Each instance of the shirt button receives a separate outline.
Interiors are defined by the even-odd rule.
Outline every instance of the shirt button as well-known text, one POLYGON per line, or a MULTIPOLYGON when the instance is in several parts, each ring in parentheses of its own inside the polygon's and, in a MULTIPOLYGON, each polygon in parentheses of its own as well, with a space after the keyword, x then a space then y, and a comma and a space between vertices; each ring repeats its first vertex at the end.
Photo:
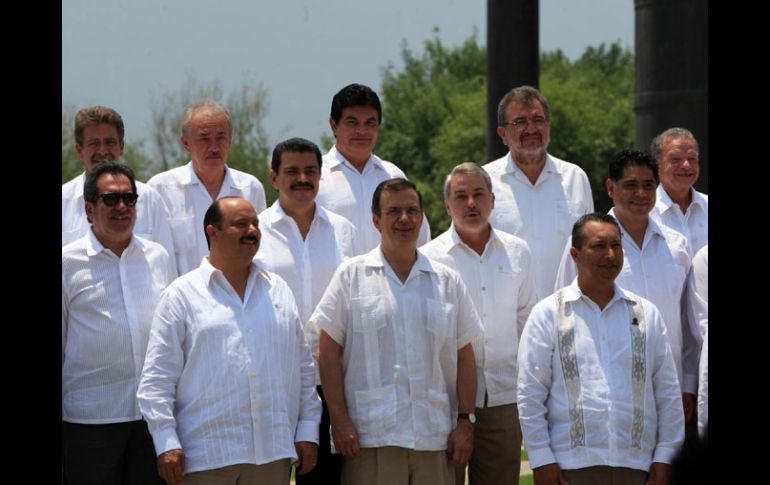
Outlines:
POLYGON ((485 291, 486 289, 486 288, 484 285, 482 288, 482 291, 485 291))

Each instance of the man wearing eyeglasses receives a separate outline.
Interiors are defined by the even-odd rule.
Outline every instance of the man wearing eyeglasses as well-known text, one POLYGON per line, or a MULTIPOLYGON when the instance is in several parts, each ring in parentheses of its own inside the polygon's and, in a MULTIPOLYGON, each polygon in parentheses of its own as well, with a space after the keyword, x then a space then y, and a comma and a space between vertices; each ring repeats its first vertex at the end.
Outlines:
POLYGON ((573 223, 583 214, 593 211, 592 193, 586 173, 576 165, 559 159, 547 153, 550 136, 550 108, 545 97, 532 86, 520 86, 511 90, 503 97, 498 106, 498 122, 497 133, 509 150, 508 155, 482 166, 492 178, 496 202, 490 221, 493 227, 520 237, 527 242, 533 254, 536 279, 536 301, 552 293, 554 281, 561 256, 573 223))
MULTIPOLYGON (((67 244, 89 233, 90 227, 86 218, 83 196, 83 189, 85 178, 95 166, 106 161, 118 161, 123 154, 124 146, 124 124, 121 116, 113 109, 102 106, 95 106, 79 110, 75 118, 75 149, 84 166, 84 173, 62 185, 62 246, 67 244)), ((137 180, 137 192, 140 197, 136 207, 136 221, 133 232, 139 236, 159 243, 168 251, 171 257, 172 271, 176 274, 176 263, 173 258, 174 252, 173 241, 166 208, 159 194, 151 187, 137 180)))
POLYGON ((85 179, 83 191, 86 218, 93 224, 87 234, 62 248, 62 378, 63 470, 66 483, 89 484, 122 483, 127 484, 162 484, 155 465, 155 452, 150 434, 137 404, 136 393, 144 361, 154 309, 161 293, 174 278, 168 253, 161 245, 133 234, 138 198, 134 175, 128 167, 112 162, 102 162, 92 168, 85 179))
MULTIPOLYGON (((382 119, 381 103, 377 94, 367 86, 359 84, 349 84, 334 95, 332 102, 329 123, 335 138, 335 144, 324 157, 320 187, 316 200, 318 204, 348 219, 356 228, 360 244, 356 254, 363 254, 375 248, 380 243, 380 235, 372 222, 369 210, 372 194, 379 183, 390 178, 406 178, 405 173, 393 163, 381 159, 373 153, 382 119)), ((418 247, 430 241, 430 230, 427 218, 423 217, 417 242, 418 247)))

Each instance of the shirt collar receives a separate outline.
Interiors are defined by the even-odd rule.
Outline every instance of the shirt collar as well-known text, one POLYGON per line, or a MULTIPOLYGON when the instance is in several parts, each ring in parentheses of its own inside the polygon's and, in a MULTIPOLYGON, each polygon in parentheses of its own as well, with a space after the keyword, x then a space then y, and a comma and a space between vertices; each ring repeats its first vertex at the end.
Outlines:
MULTIPOLYGON (((87 232, 86 249, 86 253, 90 258, 102 252, 107 250, 97 238, 93 232, 92 225, 87 232)), ((141 250, 145 249, 145 244, 133 234, 126 250, 130 248, 135 247, 141 250)), ((114 254, 111 250, 110 254, 114 254)))
MULTIPOLYGON (((656 191, 656 195, 657 199, 656 203, 656 207, 660 213, 663 213, 670 209, 676 205, 672 200, 661 184, 660 184, 656 191)), ((695 205, 700 207, 703 212, 706 208, 705 198, 698 192, 691 187, 691 205, 695 205)))
MULTIPOLYGON (((214 267, 208 260, 208 256, 204 256, 198 269, 206 285, 210 286, 215 275, 220 275, 224 278, 222 271, 214 267)), ((269 273, 260 267, 260 265, 255 261, 250 262, 249 275, 249 279, 259 276, 264 278, 269 281, 270 280, 269 273)))
MULTIPOLYGON (((577 278, 576 276, 572 283, 568 286, 564 288, 564 302, 576 302, 584 297, 590 300, 590 298, 583 293, 578 286, 577 278)), ((614 293, 612 298, 604 308, 608 308, 617 301, 624 300, 631 302, 636 302, 633 298, 615 282, 613 283, 614 293)))
MULTIPOLYGON (((331 159, 326 161, 330 169, 334 168, 346 162, 351 168, 354 168, 353 164, 342 155, 336 148, 336 143, 329 151, 327 154, 331 159)), ((382 162, 377 156, 372 153, 366 163, 365 168, 369 165, 371 165, 375 168, 384 170, 382 162)))
MULTIPOLYGON (((191 160, 186 166, 187 170, 182 172, 183 176, 181 182, 183 184, 189 184, 202 185, 202 183, 195 172, 193 167, 193 163, 191 160)), ((234 187, 237 187, 231 174, 231 170, 225 163, 225 174, 222 185, 222 189, 234 187)))
MULTIPOLYGON (((655 221, 653 218, 648 216, 648 222, 647 227, 645 231, 645 236, 644 238, 646 241, 648 233, 651 237, 656 236, 665 237, 661 228, 655 221)), ((621 227, 621 231, 623 232, 622 237, 627 237, 626 232, 623 227, 621 222, 616 218, 614 211, 614 207, 608 211, 608 215, 610 215, 616 219, 621 227)))
MULTIPOLYGON (((451 242, 450 249, 457 247, 463 247, 467 248, 472 251, 474 251, 465 243, 464 243, 457 232, 455 227, 452 222, 448 230, 449 238, 451 242)), ((490 232, 490 236, 485 246, 485 252, 487 247, 497 242, 502 243, 498 235, 496 230, 492 227, 490 232)))
MULTIPOLYGON (((364 255, 364 263, 366 267, 384 268, 386 265, 390 267, 385 258, 382 252, 380 243, 373 250, 364 255)), ((436 272, 430 260, 421 252, 417 249, 417 258, 409 274, 417 272, 418 271, 432 273, 436 272)))
MULTIPOLYGON (((270 224, 276 223, 282 220, 288 220, 292 218, 285 212, 280 204, 277 198, 272 205, 267 209, 267 214, 270 224)), ((313 219, 311 223, 311 227, 317 221, 329 223, 329 216, 326 210, 318 204, 315 204, 315 210, 313 219)))
MULTIPOLYGON (((560 167, 557 166, 552 157, 547 153, 544 167, 541 173, 541 177, 543 173, 561 173, 560 167)), ((517 172, 523 172, 513 161, 511 152, 509 151, 507 155, 507 160, 505 168, 505 172, 508 173, 513 174, 517 172)))

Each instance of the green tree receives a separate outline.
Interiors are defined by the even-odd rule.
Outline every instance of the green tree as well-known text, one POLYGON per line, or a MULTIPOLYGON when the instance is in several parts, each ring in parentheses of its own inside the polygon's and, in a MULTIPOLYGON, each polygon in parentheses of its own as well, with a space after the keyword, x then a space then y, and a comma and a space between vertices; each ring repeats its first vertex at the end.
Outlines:
MULTIPOLYGON (((404 67, 397 71, 392 63, 385 67, 381 92, 383 107, 383 123, 376 152, 382 157, 399 165, 416 184, 423 194, 426 214, 431 222, 433 236, 439 235, 450 225, 443 206, 443 181, 450 169, 461 162, 472 161, 482 164, 487 162, 485 147, 486 113, 486 49, 478 45, 475 33, 460 46, 447 48, 437 37, 424 43, 424 53, 418 57, 404 43, 401 55, 404 67)), ((572 62, 559 50, 541 55, 540 88, 551 104, 552 132, 549 153, 579 165, 589 174, 597 210, 607 211, 611 205, 604 188, 607 162, 615 152, 633 145, 633 55, 615 43, 608 46, 589 47, 577 61, 572 62)))
POLYGON ((174 91, 165 90, 157 99, 154 95, 150 108, 152 113, 153 133, 152 143, 155 150, 156 160, 154 164, 156 173, 185 164, 189 161, 189 156, 182 146, 179 140, 183 115, 186 107, 194 103, 205 100, 215 101, 223 105, 231 115, 233 127, 232 141, 228 157, 228 166, 254 175, 264 184, 268 206, 277 198, 277 194, 270 184, 268 174, 270 149, 266 132, 263 127, 263 121, 268 112, 267 91, 262 85, 251 80, 245 81, 240 88, 226 94, 219 82, 203 85, 199 85, 191 74, 186 81, 180 90, 174 91))

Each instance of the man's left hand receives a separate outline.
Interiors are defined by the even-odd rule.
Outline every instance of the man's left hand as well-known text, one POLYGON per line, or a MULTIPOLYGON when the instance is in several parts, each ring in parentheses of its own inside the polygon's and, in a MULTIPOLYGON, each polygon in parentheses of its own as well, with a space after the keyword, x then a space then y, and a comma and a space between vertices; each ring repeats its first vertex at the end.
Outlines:
POLYGON ((295 442, 295 448, 297 452, 298 458, 293 464, 297 470, 297 475, 303 475, 313 470, 317 463, 318 455, 318 448, 316 444, 312 442, 295 442))
POLYGON ((670 472, 671 464, 659 463, 656 462, 651 465, 647 481, 646 480, 645 485, 668 485, 669 481, 670 472))
POLYGON ((473 450, 473 425, 468 421, 463 419, 458 421, 457 425, 448 438, 448 449, 447 449, 449 460, 452 465, 465 465, 469 460, 473 450))

